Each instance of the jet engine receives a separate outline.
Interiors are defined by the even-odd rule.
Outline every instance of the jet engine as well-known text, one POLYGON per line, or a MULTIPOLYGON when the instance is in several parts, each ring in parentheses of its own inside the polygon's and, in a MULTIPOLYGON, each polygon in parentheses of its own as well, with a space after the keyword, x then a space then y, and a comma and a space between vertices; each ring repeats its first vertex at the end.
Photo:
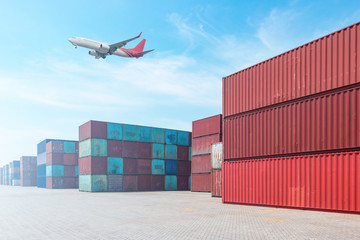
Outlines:
POLYGON ((101 53, 108 53, 110 49, 110 46, 107 44, 100 44, 96 50, 101 53))
POLYGON ((102 58, 105 59, 106 55, 104 54, 99 53, 95 51, 89 51, 89 55, 94 56, 95 56, 96 59, 102 58))

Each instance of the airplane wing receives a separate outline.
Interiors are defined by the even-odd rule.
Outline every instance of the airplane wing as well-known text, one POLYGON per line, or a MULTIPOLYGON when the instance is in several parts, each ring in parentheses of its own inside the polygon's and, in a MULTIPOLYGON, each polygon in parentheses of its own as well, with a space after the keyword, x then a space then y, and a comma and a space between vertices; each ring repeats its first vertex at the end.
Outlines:
POLYGON ((133 38, 123 41, 113 44, 108 45, 110 46, 109 55, 110 53, 110 55, 114 53, 117 49, 122 47, 126 45, 127 43, 136 39, 140 37, 142 33, 142 31, 139 35, 133 38))

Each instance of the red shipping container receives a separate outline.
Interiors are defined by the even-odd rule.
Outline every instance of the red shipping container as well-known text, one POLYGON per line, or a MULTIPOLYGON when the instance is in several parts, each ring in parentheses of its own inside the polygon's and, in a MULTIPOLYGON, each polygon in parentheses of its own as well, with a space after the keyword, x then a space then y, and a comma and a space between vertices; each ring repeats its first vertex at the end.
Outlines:
POLYGON ((213 144, 221 141, 221 134, 213 134, 215 135, 210 135, 202 137, 194 138, 192 140, 192 156, 207 154, 210 154, 211 150, 211 144, 213 144))
POLYGON ((222 195, 222 170, 212 170, 211 176, 212 174, 211 191, 211 196, 214 197, 221 197, 222 195))
POLYGON ((360 46, 359 42, 360 34, 360 22, 350 26, 272 58, 224 78, 223 79, 223 116, 226 118, 232 115, 271 105, 311 95, 360 82, 360 71, 358 64, 360 61, 360 46))
POLYGON ((137 142, 138 156, 136 157, 140 158, 151 159, 152 157, 152 147, 151 143, 141 142, 137 142))
POLYGON ((71 189, 78 188, 77 183, 77 177, 65 177, 64 180, 64 189, 71 189))
POLYGON ((123 144, 123 157, 134 158, 138 158, 138 154, 139 150, 138 147, 138 143, 136 142, 128 141, 124 141, 123 144))
POLYGON ((164 191, 165 189, 165 176, 163 175, 152 175, 151 178, 151 190, 154 191, 164 191))
POLYGON ((177 160, 184 160, 188 161, 189 159, 189 148, 188 146, 184 146, 178 145, 177 148, 177 160))
POLYGON ((107 174, 107 157, 86 157, 84 158, 80 158, 79 161, 79 175, 95 174, 104 175, 102 174, 107 174))
POLYGON ((211 192, 211 173, 195 174, 194 172, 191 176, 191 191, 196 192, 211 192))
POLYGON ((223 202, 288 207, 310 209, 341 211, 360 213, 360 152, 345 152, 347 153, 325 154, 250 160, 225 162, 223 166, 223 202))
POLYGON ((78 155, 76 154, 64 154, 64 165, 78 165, 78 155))
POLYGON ((66 166, 65 164, 64 169, 64 176, 67 177, 75 177, 76 175, 76 166, 66 166))
POLYGON ((64 187, 64 178, 62 177, 46 177, 46 188, 49 189, 63 189, 64 187))
POLYGON ((177 161, 177 175, 180 176, 184 175, 189 176, 191 175, 191 162, 187 161, 177 161))
POLYGON ((222 116, 221 114, 209 117, 195 121, 192 122, 192 137, 195 138, 208 135, 217 134, 221 133, 222 127, 222 116))
POLYGON ((137 164, 137 159, 135 159, 123 158, 123 174, 137 174, 138 165, 137 164))
POLYGON ((64 142, 62 141, 51 141, 47 143, 46 144, 46 152, 49 153, 64 153, 64 142))
POLYGON ((189 176, 177 176, 177 190, 189 190, 189 176))
POLYGON ((64 163, 64 154, 62 153, 47 153, 46 156, 46 165, 63 165, 64 163))
POLYGON ((138 187, 137 188, 138 191, 151 191, 151 175, 138 175, 137 178, 138 187))
POLYGON ((94 138, 107 139, 107 124, 106 122, 92 121, 88 121, 88 122, 84 124, 79 127, 79 141, 81 141, 90 138, 94 138))
POLYGON ((150 159, 137 159, 137 173, 140 174, 152 174, 152 160, 150 159))
POLYGON ((211 171, 211 155, 203 155, 199 156, 192 156, 191 167, 191 172, 194 173, 210 173, 211 171))
POLYGON ((136 191, 139 189, 137 188, 138 182, 138 176, 136 176, 124 175, 123 178, 123 191, 136 191))
POLYGON ((123 141, 113 140, 107 140, 107 155, 110 157, 122 157, 123 155, 123 141))
POLYGON ((360 148, 360 134, 358 134, 360 127, 360 87, 354 87, 349 89, 343 90, 314 97, 272 107, 230 118, 224 120, 224 159, 226 160, 262 156, 271 156, 285 154, 312 152, 319 152, 360 148))

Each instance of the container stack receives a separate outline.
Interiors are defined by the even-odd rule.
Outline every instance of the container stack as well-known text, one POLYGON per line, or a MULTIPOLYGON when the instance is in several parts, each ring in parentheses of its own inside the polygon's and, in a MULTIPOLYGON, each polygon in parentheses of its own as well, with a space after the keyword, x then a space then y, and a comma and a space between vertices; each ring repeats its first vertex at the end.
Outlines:
POLYGON ((191 191, 204 192, 211 192, 211 186, 212 178, 211 174, 212 170, 211 161, 211 144, 221 142, 222 138, 222 115, 217 115, 192 122, 192 153, 191 172, 191 191))
POLYGON ((20 162, 19 160, 15 160, 9 163, 11 164, 9 165, 10 169, 9 168, 10 176, 10 181, 9 185, 16 186, 20 186, 20 162))
POLYGON ((223 119, 224 128, 223 201, 227 203, 238 203, 353 212, 360 212, 360 180, 358 172, 360 168, 360 139, 358 134, 360 127, 360 71, 358 67, 360 60, 360 44, 358 40, 360 32, 360 22, 248 68, 223 79, 223 119))
POLYGON ((222 142, 220 142, 211 145, 211 163, 212 169, 211 176, 212 174, 211 187, 211 196, 214 197, 221 197, 222 195, 222 172, 223 152, 222 142))
POLYGON ((5 164, 4 177, 5 181, 4 182, 5 185, 10 185, 10 177, 9 168, 9 164, 7 164, 6 166, 5 164))
POLYGON ((37 157, 33 156, 22 156, 20 159, 20 185, 23 186, 37 186, 37 157))
POLYGON ((46 143, 46 188, 51 189, 63 189, 78 188, 78 141, 52 140, 46 143))
POLYGON ((139 191, 189 190, 190 170, 191 165, 190 160, 191 133, 182 131, 133 125, 93 121, 89 121, 79 127, 79 191, 94 192, 139 191))
POLYGON ((4 183, 4 177, 3 179, 4 175, 3 167, 1 167, 0 170, 0 185, 3 185, 4 183))
POLYGON ((46 188, 46 160, 47 156, 46 151, 46 143, 54 139, 46 139, 41 142, 37 144, 37 187, 42 188, 46 188))

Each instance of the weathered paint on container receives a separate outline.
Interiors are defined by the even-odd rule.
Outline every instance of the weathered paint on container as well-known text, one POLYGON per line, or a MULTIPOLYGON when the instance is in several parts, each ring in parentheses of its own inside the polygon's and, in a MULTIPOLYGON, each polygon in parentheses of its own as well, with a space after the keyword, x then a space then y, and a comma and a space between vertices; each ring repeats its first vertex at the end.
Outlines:
POLYGON ((154 143, 159 143, 164 144, 165 142, 165 130, 161 128, 152 128, 151 131, 152 133, 151 134, 152 138, 151 136, 151 142, 154 143))
POLYGON ((165 129, 165 143, 168 144, 177 144, 177 131, 175 130, 165 129))
POLYGON ((211 192, 211 173, 206 173, 200 174, 192 173, 191 176, 191 191, 200 192, 211 192))
POLYGON ((129 141, 137 141, 138 139, 138 137, 137 126, 135 125, 124 124, 124 129, 123 136, 124 140, 129 141))
POLYGON ((155 175, 164 175, 165 173, 165 168, 164 164, 165 166, 164 160, 154 159, 152 161, 152 174, 155 175))
POLYGON ((77 154, 74 154, 66 153, 63 155, 64 159, 64 165, 78 165, 78 158, 77 154))
POLYGON ((190 145, 190 141, 189 132, 183 131, 177 131, 177 144, 180 145, 184 146, 188 146, 190 145))
POLYGON ((152 174, 152 160, 148 159, 137 159, 137 173, 140 174, 145 174, 147 175, 152 174))
POLYGON ((223 201, 227 203, 237 203, 275 206, 338 211, 355 212, 360 213, 360 152, 346 152, 344 153, 310 155, 276 158, 224 162, 223 167, 223 201))
POLYGON ((210 173, 211 171, 211 155, 202 155, 200 156, 193 156, 192 158, 191 165, 191 169, 192 173, 210 173))
POLYGON ((123 155, 123 151, 124 145, 122 141, 114 140, 107 140, 107 155, 110 157, 122 157, 123 155))
POLYGON ((230 118, 224 120, 224 160, 263 156, 272 156, 286 154, 329 151, 360 148, 360 134, 358 134, 360 127, 360 86, 348 89, 322 95, 253 112, 230 118))
POLYGON ((222 129, 222 116, 221 114, 209 117, 195 121, 192 122, 192 136, 193 138, 210 135, 217 134, 221 133, 222 129))
POLYGON ((175 160, 165 160, 165 174, 168 175, 176 175, 177 173, 177 161, 175 160))
POLYGON ((108 191, 111 192, 118 192, 123 191, 123 175, 108 175, 107 178, 108 178, 107 183, 108 181, 108 191))
POLYGON ((164 159, 165 157, 164 148, 164 144, 153 144, 152 149, 152 158, 164 159))
POLYGON ((211 175, 212 173, 211 191, 211 196, 214 197, 221 197, 222 195, 222 170, 217 170, 213 169, 211 175))
POLYGON ((166 191, 177 190, 177 176, 170 176, 166 175, 165 178, 165 189, 166 191))
POLYGON ((80 158, 79 161, 79 174, 82 175, 94 174, 98 175, 102 175, 107 174, 107 158, 105 157, 86 157, 84 158, 80 158))
POLYGON ((107 191, 107 176, 105 175, 91 175, 92 180, 91 182, 92 186, 91 187, 92 192, 102 192, 107 191))
POLYGON ((93 138, 106 139, 108 134, 107 133, 107 127, 108 123, 106 122, 92 121, 88 121, 88 122, 84 124, 79 127, 79 141, 82 141, 89 138, 93 138))
POLYGON ((62 153, 47 153, 46 158, 46 165, 63 165, 64 163, 64 154, 62 153))
POLYGON ((145 142, 150 143, 151 141, 151 128, 149 127, 142 126, 138 126, 138 141, 141 142, 145 142))
POLYGON ((46 177, 46 188, 51 189, 63 189, 64 187, 64 178, 62 177, 46 177))
POLYGON ((64 142, 62 141, 53 140, 46 143, 46 152, 49 153, 64 153, 64 142))
POLYGON ((64 177, 63 180, 63 188, 65 189, 69 189, 78 188, 78 183, 77 178, 71 177, 64 177))
POLYGON ((60 177, 64 176, 64 166, 62 165, 47 165, 46 168, 46 176, 49 177, 60 177))
POLYGON ((139 150, 138 147, 138 143, 136 142, 128 141, 124 141, 123 144, 123 157, 136 158, 138 157, 139 150))
POLYGON ((138 142, 137 145, 138 153, 137 158, 151 159, 152 157, 152 144, 150 143, 142 142, 138 142))
POLYGON ((117 140, 123 140, 123 125, 118 123, 109 123, 111 122, 107 123, 107 137, 108 139, 117 140))
POLYGON ((360 60, 360 46, 359 42, 360 30, 360 22, 345 28, 267 60, 224 78, 223 79, 223 114, 225 118, 235 114, 311 95, 360 82, 360 71, 358 67, 360 60))
POLYGON ((91 175, 80 175, 79 178, 79 191, 90 192, 91 192, 91 175))
POLYGON ((165 176, 163 175, 152 175, 151 178, 151 190, 154 191, 164 191, 165 187, 165 176))
POLYGON ((123 170, 124 174, 137 174, 137 159, 125 158, 123 160, 123 170))
POLYGON ((211 145, 211 161, 212 169, 221 169, 223 160, 223 147, 222 142, 220 142, 211 145))
POLYGON ((80 158, 90 156, 99 156, 106 157, 107 155, 107 142, 105 139, 101 139, 91 138, 93 139, 88 139, 79 143, 79 156, 80 158))
POLYGON ((187 161, 177 161, 177 175, 180 176, 186 175, 187 176, 191 175, 191 162, 187 161))
POLYGON ((107 173, 108 175, 123 174, 123 159, 121 158, 108 157, 107 162, 107 173))
POLYGON ((126 191, 136 191, 138 190, 137 185, 138 187, 138 176, 134 176, 124 175, 123 178, 123 190, 126 191))
POLYGON ((140 191, 151 191, 151 175, 138 175, 137 178, 137 185, 138 183, 137 190, 140 191))
POLYGON ((167 159, 176 160, 177 158, 177 147, 176 145, 172 145, 166 144, 165 147, 165 159, 167 159))
POLYGON ((64 144, 64 148, 63 152, 67 154, 75 154, 76 152, 76 143, 74 142, 65 141, 64 144))
POLYGON ((210 154, 211 152, 211 144, 217 143, 217 142, 221 141, 221 134, 213 134, 215 135, 211 135, 195 138, 192 139, 192 154, 193 156, 206 154, 210 154))

